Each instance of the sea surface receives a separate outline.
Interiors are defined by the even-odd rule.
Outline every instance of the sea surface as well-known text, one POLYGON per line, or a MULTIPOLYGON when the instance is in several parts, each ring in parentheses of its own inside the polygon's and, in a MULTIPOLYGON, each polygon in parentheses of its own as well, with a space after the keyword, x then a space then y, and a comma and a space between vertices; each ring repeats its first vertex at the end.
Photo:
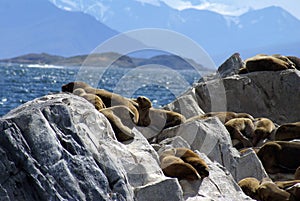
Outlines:
POLYGON ((129 98, 135 98, 142 95, 148 97, 152 102, 154 107, 160 107, 172 101, 181 94, 185 92, 188 88, 202 76, 208 73, 207 71, 201 72, 192 69, 186 70, 174 70, 167 68, 145 67, 147 68, 129 68, 111 67, 107 68, 101 67, 72 67, 31 65, 9 64, 0 64, 0 117, 4 115, 11 110, 26 102, 48 94, 60 92, 62 85, 72 81, 84 81, 95 87, 102 88, 122 95, 129 98))

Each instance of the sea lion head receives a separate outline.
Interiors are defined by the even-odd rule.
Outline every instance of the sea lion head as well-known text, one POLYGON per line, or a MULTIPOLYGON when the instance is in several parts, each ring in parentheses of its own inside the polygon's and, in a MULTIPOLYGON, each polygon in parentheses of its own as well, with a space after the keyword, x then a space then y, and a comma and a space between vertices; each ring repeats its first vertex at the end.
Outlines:
POLYGON ((148 109, 152 107, 152 103, 151 103, 150 99, 146 98, 148 97, 143 96, 139 96, 137 99, 137 103, 138 103, 140 109, 148 109))

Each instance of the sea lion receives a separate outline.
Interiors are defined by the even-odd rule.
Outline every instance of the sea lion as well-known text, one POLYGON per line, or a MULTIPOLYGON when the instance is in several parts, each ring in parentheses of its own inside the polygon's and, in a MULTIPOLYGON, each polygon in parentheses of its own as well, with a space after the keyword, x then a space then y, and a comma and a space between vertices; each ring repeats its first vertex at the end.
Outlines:
POLYGON ((249 138, 252 138, 254 134, 254 125, 251 119, 247 118, 234 118, 225 123, 225 126, 229 133, 232 140, 235 139, 239 140, 243 145, 245 147, 251 147, 252 145, 251 140, 250 142, 249 138))
POLYGON ((106 108, 102 100, 97 96, 93 94, 87 93, 82 88, 78 88, 74 90, 73 93, 74 94, 84 98, 85 99, 94 105, 97 110, 99 110, 105 108, 106 108))
POLYGON ((258 188, 260 184, 260 181, 253 177, 248 177, 239 181, 238 184, 244 193, 253 199, 258 200, 260 199, 258 194, 257 191, 258 188))
POLYGON ((275 133, 275 140, 282 141, 287 141, 296 139, 300 139, 300 122, 297 122, 293 123, 289 123, 283 124, 280 126, 278 128, 275 133))
POLYGON ((94 94, 98 96, 102 100, 106 107, 116 106, 119 105, 123 105, 127 107, 134 113, 134 117, 133 119, 134 123, 138 123, 139 115, 138 111, 136 107, 135 102, 120 95, 115 93, 113 93, 103 89, 96 89, 84 82, 71 82, 62 86, 62 91, 65 92, 70 92, 72 93, 75 89, 80 88, 84 89, 86 93, 94 94))
POLYGON ((141 96, 134 100, 137 102, 138 106, 138 110, 140 117, 138 123, 139 126, 145 126, 143 127, 152 126, 157 128, 155 129, 162 130, 171 127, 179 125, 185 122, 186 120, 184 116, 179 113, 172 111, 161 109, 152 108, 152 106, 151 102, 147 97, 141 96))
POLYGON ((109 121, 116 135, 117 140, 121 142, 133 139, 134 135, 132 132, 132 129, 134 125, 132 121, 132 118, 134 118, 134 114, 128 107, 122 105, 118 106, 115 106, 99 110, 109 121))
POLYGON ((189 164, 194 168, 195 168, 198 173, 201 177, 202 178, 208 177, 209 175, 209 169, 207 165, 203 159, 197 154, 191 150, 186 148, 174 148, 166 150, 160 154, 160 161, 167 156, 172 156, 177 157, 184 161, 184 162, 189 164))
POLYGON ((300 70, 300 58, 295 56, 286 56, 288 59, 294 63, 296 69, 300 70))
POLYGON ((269 179, 263 179, 257 189, 257 193, 261 201, 288 201, 290 197, 290 193, 286 192, 285 190, 281 189, 273 182, 269 179))
POLYGON ((160 165, 163 172, 166 176, 178 178, 179 180, 183 179, 192 180, 197 180, 201 178, 195 168, 191 165, 187 163, 186 163, 181 159, 175 156, 169 155, 165 155, 167 156, 162 157, 160 161, 160 165))
POLYGON ((255 118, 253 122, 255 127, 255 131, 254 132, 252 144, 255 146, 257 145, 260 140, 265 139, 270 136, 273 131, 275 130, 275 126, 273 122, 270 119, 266 118, 255 118))
POLYGON ((263 55, 256 55, 256 56, 249 58, 245 61, 245 66, 248 72, 263 71, 276 71, 290 69, 294 69, 294 66, 290 63, 281 59, 277 58, 273 56, 263 55))
POLYGON ((257 155, 261 161, 267 173, 275 174, 276 173, 294 173, 296 169, 300 166, 300 159, 299 155, 300 151, 300 143, 294 142, 276 141, 272 141, 274 142, 268 142, 263 145, 259 150, 257 153, 257 155))
POLYGON ((254 118, 250 115, 246 113, 240 113, 224 111, 220 111, 222 112, 209 112, 203 115, 195 116, 188 119, 187 122, 193 121, 199 119, 205 119, 211 117, 218 117, 222 123, 225 123, 234 118, 248 118, 253 120, 254 118))
POLYGON ((247 177, 239 181, 238 184, 246 195, 247 195, 253 199, 257 200, 266 201, 282 201, 289 200, 290 194, 284 190, 279 188, 276 184, 269 179, 265 178, 261 181, 260 181, 255 178, 251 177, 247 177))

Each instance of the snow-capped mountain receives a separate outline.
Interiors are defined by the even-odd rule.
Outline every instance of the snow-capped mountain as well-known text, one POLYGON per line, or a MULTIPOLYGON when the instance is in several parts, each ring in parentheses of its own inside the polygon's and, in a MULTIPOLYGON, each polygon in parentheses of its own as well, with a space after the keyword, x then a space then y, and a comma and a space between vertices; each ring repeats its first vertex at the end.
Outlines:
POLYGON ((0 58, 7 58, 29 53, 39 53, 44 52, 64 56, 68 56, 88 53, 98 46, 101 42, 119 33, 104 25, 91 16, 80 12, 69 12, 58 8, 50 2, 46 0, 0 0, 0 7, 0 58))
POLYGON ((161 1, 157 4, 152 4, 142 3, 136 0, 89 0, 85 1, 77 0, 50 0, 59 7, 71 10, 83 11, 93 16, 101 22, 118 31, 126 31, 139 28, 164 28, 173 30, 183 34, 194 40, 208 52, 214 59, 217 63, 221 62, 234 52, 240 52, 243 57, 248 57, 261 52, 272 54, 274 53, 289 54, 300 56, 300 21, 282 8, 273 6, 258 10, 252 10, 240 16, 235 17, 222 15, 215 12, 205 10, 187 9, 179 11, 172 8, 165 4, 161 1))

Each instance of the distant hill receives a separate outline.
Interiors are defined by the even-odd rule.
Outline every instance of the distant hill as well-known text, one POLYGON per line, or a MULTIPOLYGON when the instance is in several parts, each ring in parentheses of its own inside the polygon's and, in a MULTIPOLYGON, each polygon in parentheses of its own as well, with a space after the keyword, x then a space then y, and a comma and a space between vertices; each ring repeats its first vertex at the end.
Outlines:
POLYGON ((32 52, 46 52, 52 54, 67 56, 73 55, 86 54, 90 52, 105 40, 119 33, 118 32, 101 23, 91 16, 80 12, 69 12, 58 8, 50 2, 46 0, 1 0, 0 3, 0 45, 0 58, 7 58, 32 52))
POLYGON ((44 53, 38 54, 28 54, 8 59, 4 59, 0 60, 1 63, 6 63, 29 64, 49 65, 68 66, 79 66, 83 65, 88 66, 97 66, 104 67, 110 65, 114 65, 119 67, 132 68, 140 66, 149 65, 155 64, 160 65, 174 69, 193 69, 196 65, 197 69, 208 70, 213 70, 205 67, 201 65, 190 59, 184 59, 180 57, 173 55, 160 55, 149 58, 138 58, 126 56, 115 53, 110 52, 108 53, 94 54, 86 55, 82 55, 67 57, 52 55, 44 53), (113 64, 109 63, 114 60, 113 64))

